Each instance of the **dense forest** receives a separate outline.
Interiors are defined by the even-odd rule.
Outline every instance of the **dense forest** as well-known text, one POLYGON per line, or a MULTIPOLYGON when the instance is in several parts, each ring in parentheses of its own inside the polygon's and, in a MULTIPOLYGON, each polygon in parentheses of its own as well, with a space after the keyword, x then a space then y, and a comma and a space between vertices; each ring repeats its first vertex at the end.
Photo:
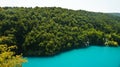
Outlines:
POLYGON ((91 45, 104 46, 119 46, 120 44, 120 17, 107 14, 104 13, 90 12, 82 10, 76 10, 66 9, 58 7, 37 7, 33 8, 19 7, 0 7, 0 44, 7 44, 8 46, 15 45, 19 48, 15 51, 19 54, 19 53, 23 53, 24 56, 50 56, 55 55, 63 51, 69 50, 77 48, 82 48, 87 47, 91 45))
POLYGON ((108 13, 108 14, 116 16, 119 16, 120 18, 120 13, 108 13))

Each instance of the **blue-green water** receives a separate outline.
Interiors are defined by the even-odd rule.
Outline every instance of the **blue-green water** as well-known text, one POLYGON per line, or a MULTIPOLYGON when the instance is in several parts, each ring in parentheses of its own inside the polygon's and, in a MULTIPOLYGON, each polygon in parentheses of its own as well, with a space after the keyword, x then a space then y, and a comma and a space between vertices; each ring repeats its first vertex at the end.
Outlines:
POLYGON ((120 67, 120 47, 103 47, 91 46, 91 47, 84 49, 77 49, 62 53, 62 54, 54 56, 55 57, 49 57, 45 58, 37 57, 32 58, 30 57, 28 58, 28 62, 24 64, 23 63, 23 67, 120 67))

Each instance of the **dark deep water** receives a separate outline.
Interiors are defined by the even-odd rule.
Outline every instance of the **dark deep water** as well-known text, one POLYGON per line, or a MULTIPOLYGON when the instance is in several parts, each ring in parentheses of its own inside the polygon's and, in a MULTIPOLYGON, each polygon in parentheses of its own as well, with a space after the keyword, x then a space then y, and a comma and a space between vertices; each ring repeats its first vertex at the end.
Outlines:
POLYGON ((23 64, 23 67, 120 67, 120 47, 103 47, 95 46, 91 46, 91 47, 84 49, 77 49, 62 53, 62 54, 57 55, 53 57, 30 57, 26 58, 28 59, 28 62, 23 64))

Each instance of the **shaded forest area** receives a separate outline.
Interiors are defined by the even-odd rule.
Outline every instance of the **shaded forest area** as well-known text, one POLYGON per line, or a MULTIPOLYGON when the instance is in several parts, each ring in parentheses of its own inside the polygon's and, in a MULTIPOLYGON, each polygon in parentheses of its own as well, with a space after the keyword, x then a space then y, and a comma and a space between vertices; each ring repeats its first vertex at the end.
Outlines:
POLYGON ((23 53, 24 56, 49 56, 54 55, 63 51, 70 50, 76 48, 80 48, 87 47, 91 45, 106 46, 119 46, 120 44, 120 17, 114 16, 108 14, 102 13, 90 12, 82 10, 74 10, 66 9, 58 7, 37 7, 33 8, 17 7, 0 7, 0 44, 7 44, 8 46, 15 45, 19 48, 15 51, 18 53, 23 53))
POLYGON ((116 16, 119 16, 120 18, 120 13, 106 13, 108 14, 116 16))

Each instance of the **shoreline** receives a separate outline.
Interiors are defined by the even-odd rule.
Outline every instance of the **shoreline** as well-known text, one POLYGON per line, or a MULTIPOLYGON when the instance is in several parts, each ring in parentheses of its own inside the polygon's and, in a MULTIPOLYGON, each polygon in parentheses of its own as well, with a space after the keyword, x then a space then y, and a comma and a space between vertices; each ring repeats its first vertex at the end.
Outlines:
POLYGON ((61 54, 67 52, 78 49, 86 49, 92 46, 105 47, 116 47, 114 48, 120 47, 120 46, 107 46, 95 45, 89 45, 91 46, 82 47, 78 48, 80 47, 74 48, 72 48, 68 50, 61 51, 52 55, 28 55, 24 56, 23 54, 23 57, 41 57, 45 58, 49 57, 53 57, 61 54))

